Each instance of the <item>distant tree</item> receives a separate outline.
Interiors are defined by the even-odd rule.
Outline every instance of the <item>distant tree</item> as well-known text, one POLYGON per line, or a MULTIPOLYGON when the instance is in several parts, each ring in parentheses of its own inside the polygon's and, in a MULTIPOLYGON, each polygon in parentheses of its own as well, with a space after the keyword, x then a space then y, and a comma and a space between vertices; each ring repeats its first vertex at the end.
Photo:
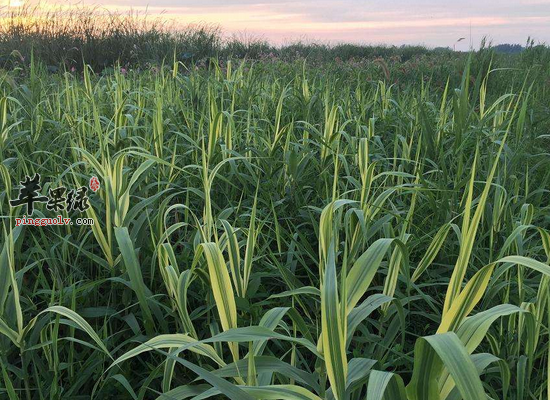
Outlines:
POLYGON ((522 46, 518 44, 501 44, 493 46, 493 48, 496 52, 506 54, 517 54, 522 52, 525 48, 522 46))

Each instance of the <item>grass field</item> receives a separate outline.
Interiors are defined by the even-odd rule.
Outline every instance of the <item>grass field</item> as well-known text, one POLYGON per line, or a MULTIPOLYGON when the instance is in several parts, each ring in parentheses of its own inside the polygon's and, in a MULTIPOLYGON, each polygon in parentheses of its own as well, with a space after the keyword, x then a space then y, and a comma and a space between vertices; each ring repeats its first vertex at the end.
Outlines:
POLYGON ((21 55, 21 63, 0 73, 0 211, 2 226, 0 265, 0 399, 196 399, 213 398, 248 399, 421 400, 549 399, 550 389, 550 202, 550 75, 548 50, 539 48, 514 56, 497 56, 487 49, 471 54, 429 53, 404 59, 286 60, 278 54, 256 60, 207 59, 197 63, 174 60, 148 67, 114 66, 100 74, 87 67, 53 71, 30 55, 21 55), (41 194, 48 197, 49 189, 87 187, 93 175, 101 182, 98 192, 87 191, 91 207, 84 211, 51 210, 36 202, 33 217, 92 218, 94 225, 30 226, 19 222, 29 214, 25 206, 10 206, 26 176, 30 178, 40 173, 41 194))

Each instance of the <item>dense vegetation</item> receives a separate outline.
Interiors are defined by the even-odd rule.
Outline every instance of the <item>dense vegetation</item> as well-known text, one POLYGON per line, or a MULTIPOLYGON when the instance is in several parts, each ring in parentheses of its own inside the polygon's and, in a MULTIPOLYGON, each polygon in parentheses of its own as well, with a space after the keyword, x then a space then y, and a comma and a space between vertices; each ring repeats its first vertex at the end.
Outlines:
MULTIPOLYGON (((307 59, 309 63, 344 62, 356 63, 380 58, 402 62, 414 62, 420 59, 435 59, 439 62, 457 58, 457 54, 448 47, 431 49, 421 46, 378 46, 343 43, 330 45, 325 43, 296 41, 277 46, 259 38, 251 37, 227 36, 216 26, 201 24, 184 27, 150 15, 135 13, 128 14, 108 12, 100 8, 76 7, 56 9, 26 6, 21 8, 0 8, 0 68, 28 68, 32 59, 38 60, 49 68, 49 72, 81 70, 88 64, 97 74, 106 70, 110 72, 117 64, 126 69, 146 69, 178 61, 186 65, 206 63, 210 57, 220 60, 242 59, 270 61, 274 59, 288 61, 307 59)), ((528 38, 526 46, 502 44, 495 46, 484 40, 481 46, 485 49, 489 48, 503 59, 509 59, 511 54, 522 53, 521 58, 540 57, 545 53, 545 61, 549 62, 547 47, 528 38)))
MULTIPOLYGON (((546 49, 532 49, 514 57, 500 57, 485 49, 469 57, 447 53, 379 60, 286 60, 278 55, 259 61, 208 60, 202 63, 174 61, 135 70, 121 66, 99 74, 90 69, 54 73, 34 58, 0 74, 0 158, 2 234, 0 261, 0 397, 12 399, 76 399, 83 398, 176 399, 411 399, 547 399, 550 389, 550 332, 549 137, 550 71, 546 49), (20 181, 41 173, 42 195, 52 188, 86 186, 93 175, 102 185, 97 193, 88 192, 92 207, 84 213, 61 211, 63 217, 89 216, 94 226, 16 226, 16 219, 26 215, 25 206, 10 207, 9 200, 17 197, 20 181)), ((33 217, 54 217, 57 213, 37 204, 33 217)))

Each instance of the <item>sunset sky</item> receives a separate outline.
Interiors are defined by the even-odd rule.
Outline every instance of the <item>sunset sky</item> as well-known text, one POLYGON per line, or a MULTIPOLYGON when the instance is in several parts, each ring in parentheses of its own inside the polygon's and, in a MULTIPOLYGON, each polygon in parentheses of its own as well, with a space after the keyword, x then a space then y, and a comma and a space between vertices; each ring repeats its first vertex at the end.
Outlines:
MULTIPOLYGON (((524 44, 529 36, 540 42, 550 43, 550 0, 414 0, 342 0, 338 1, 320 0, 261 0, 204 0, 198 1, 168 0, 85 0, 79 4, 100 6, 110 10, 133 10, 163 17, 183 25, 191 23, 212 23, 220 26, 225 33, 264 38, 276 43, 284 43, 297 39, 330 42, 347 42, 377 44, 422 44, 430 46, 452 46, 459 37, 467 38, 457 45, 457 49, 467 49, 471 40, 476 47, 483 36, 488 36, 495 43, 517 43, 524 44)), ((69 2, 58 0, 48 0, 41 3, 66 6, 69 2)), ((23 0, 11 0, 14 4, 23 0)))

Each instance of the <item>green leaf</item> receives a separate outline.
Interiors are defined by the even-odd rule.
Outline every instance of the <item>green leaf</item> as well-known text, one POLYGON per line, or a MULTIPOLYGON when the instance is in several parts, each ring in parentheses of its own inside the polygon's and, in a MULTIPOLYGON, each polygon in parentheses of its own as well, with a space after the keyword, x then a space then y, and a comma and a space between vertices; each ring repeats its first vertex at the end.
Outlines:
POLYGON ((20 400, 20 398, 17 394, 11 381, 9 377, 8 372, 5 367, 4 362, 0 362, 0 366, 2 370, 2 374, 9 400, 20 400))
POLYGON ((204 251, 207 262, 211 285, 223 329, 228 330, 237 327, 237 316, 235 300, 228 271, 222 254, 218 246, 214 243, 204 243, 200 245, 204 251))
POLYGON ((279 298, 293 296, 302 294, 306 294, 318 297, 320 297, 321 294, 319 289, 315 287, 309 286, 305 286, 296 289, 287 291, 281 293, 270 295, 269 299, 279 298))
POLYGON ((325 273, 325 277, 323 285, 321 289, 321 314, 322 332, 321 337, 327 373, 336 400, 345 400, 345 394, 347 371, 347 362, 345 344, 346 340, 345 336, 344 317, 341 313, 338 297, 336 270, 333 245, 331 245, 329 250, 325 273))
MULTIPOLYGON (((274 357, 268 356, 255 356, 255 367, 257 373, 271 373, 275 372, 295 381, 308 386, 315 391, 318 391, 319 385, 314 376, 274 357)), ((243 377, 248 375, 248 364, 247 360, 240 360, 235 363, 230 364, 215 371, 213 373, 220 377, 243 377)))
POLYGON ((403 381, 399 375, 393 373, 374 370, 370 372, 366 400, 407 400, 405 388, 403 381))
POLYGON ((350 344, 353 337, 354 332, 361 322, 365 320, 372 312, 382 305, 388 303, 394 299, 390 297, 382 294, 374 294, 376 295, 369 296, 361 305, 356 307, 349 313, 347 321, 347 335, 346 348, 350 344))
POLYGON ((319 357, 323 358, 318 352, 316 346, 308 340, 303 338, 297 338, 284 335, 273 331, 267 328, 259 326, 253 326, 249 327, 245 327, 232 329, 218 334, 208 339, 201 340, 201 343, 228 342, 249 342, 253 341, 278 340, 286 341, 302 345, 319 357))
POLYGON ((356 387, 360 386, 363 384, 370 373, 372 368, 377 364, 377 361, 375 360, 364 358, 354 358, 349 361, 348 366, 348 374, 346 382, 348 393, 354 391, 356 387))
POLYGON ((381 263, 384 256, 388 250, 394 239, 378 239, 355 261, 346 278, 347 307, 348 313, 353 309, 369 287, 381 263))
POLYGON ((191 397, 200 395, 200 394, 205 392, 211 388, 211 386, 206 384, 196 385, 192 386, 190 385, 186 385, 180 386, 158 396, 156 400, 184 400, 191 397))
POLYGON ((19 334, 15 331, 10 328, 3 320, 4 319, 0 318, 0 334, 2 334, 8 337, 14 344, 14 345, 19 346, 19 334))
MULTIPOLYGON (((305 389, 301 387, 293 385, 272 385, 268 386, 240 386, 239 388, 253 398, 260 400, 322 400, 321 398, 305 389)), ((195 397, 193 400, 200 400, 212 397, 224 392, 218 389, 211 389, 201 395, 195 397)))
POLYGON ((132 288, 136 294, 141 309, 144 315, 145 321, 145 327, 148 334, 151 335, 154 333, 154 323, 150 308, 148 303, 146 294, 148 291, 143 280, 141 269, 134 247, 127 228, 125 227, 117 227, 115 230, 115 236, 129 276, 132 284, 132 288))
POLYGON ((203 368, 196 365, 173 354, 162 351, 157 349, 157 351, 174 360, 192 371, 215 388, 222 394, 233 400, 254 400, 255 398, 237 386, 217 376, 203 368))
POLYGON ((114 361, 110 368, 136 356, 143 353, 159 349, 169 349, 174 348, 178 349, 170 353, 178 354, 182 350, 188 349, 196 353, 210 358, 220 366, 226 366, 225 362, 220 358, 212 346, 203 343, 187 335, 181 334, 168 334, 157 336, 125 353, 114 361))
POLYGON ((61 306, 52 306, 37 314, 39 315, 50 312, 58 314, 66 317, 73 321, 78 327, 84 331, 91 337, 101 350, 103 350, 108 356, 112 358, 108 350, 101 339, 89 324, 79 315, 75 312, 65 307, 61 306))
POLYGON ((456 334, 451 332, 418 338, 415 346, 413 375, 411 381, 407 387, 407 394, 410 400, 440 400, 439 387, 438 383, 444 367, 448 370, 463 398, 470 400, 486 400, 486 396, 475 366, 466 349, 456 334))
MULTIPOLYGON (((289 307, 276 307, 266 312, 260 321, 259 326, 267 328, 271 330, 275 329, 285 314, 289 311, 289 307)), ((267 342, 267 338, 266 340, 262 340, 254 341, 253 347, 253 351, 255 355, 261 355, 264 349, 267 342)))

